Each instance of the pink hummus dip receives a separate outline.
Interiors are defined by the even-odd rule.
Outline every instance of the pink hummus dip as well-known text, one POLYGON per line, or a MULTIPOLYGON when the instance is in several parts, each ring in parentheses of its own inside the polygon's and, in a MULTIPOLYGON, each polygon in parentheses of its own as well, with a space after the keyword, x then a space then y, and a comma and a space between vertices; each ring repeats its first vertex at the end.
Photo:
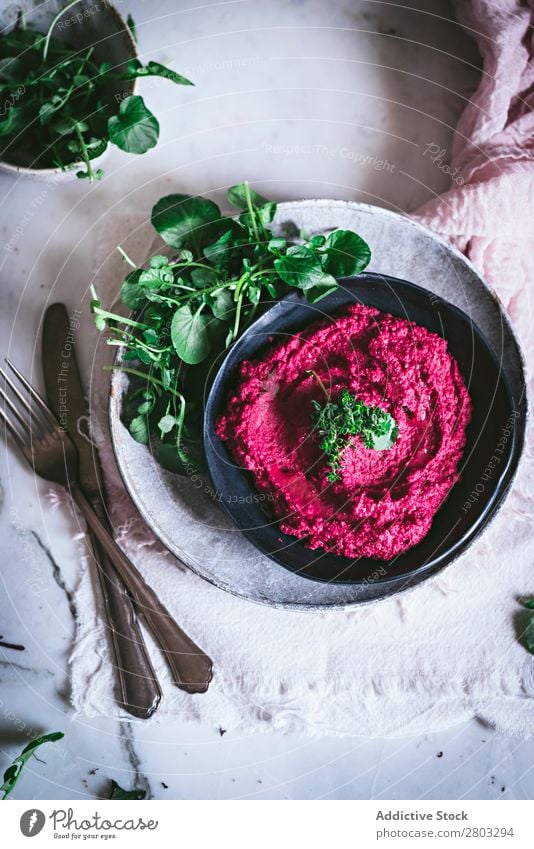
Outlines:
POLYGON ((239 383, 216 427, 236 461, 252 473, 257 489, 267 495, 281 531, 301 539, 308 548, 325 550, 352 558, 360 556, 389 560, 419 542, 429 531, 433 517, 458 477, 457 469, 465 444, 465 433, 471 414, 471 402, 456 362, 448 352, 446 341, 417 324, 356 304, 334 318, 313 325, 300 334, 272 345, 262 360, 241 363, 239 383), (366 404, 378 406, 393 416, 398 426, 398 438, 391 448, 380 451, 365 447, 360 435, 352 437, 341 464, 341 480, 331 483, 326 479, 330 470, 320 446, 321 439, 313 427, 312 398, 324 405, 326 397, 311 369, 320 377, 334 402, 344 388, 366 404))

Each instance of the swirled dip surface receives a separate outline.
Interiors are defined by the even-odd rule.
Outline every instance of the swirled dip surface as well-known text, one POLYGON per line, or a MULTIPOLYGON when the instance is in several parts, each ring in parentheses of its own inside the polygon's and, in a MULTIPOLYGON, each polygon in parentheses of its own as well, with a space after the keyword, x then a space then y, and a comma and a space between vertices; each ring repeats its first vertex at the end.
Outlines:
POLYGON ((237 462, 253 475, 257 489, 267 494, 282 532, 300 538, 308 548, 318 548, 349 557, 365 556, 387 560, 417 544, 428 532, 435 514, 458 477, 457 469, 465 443, 465 433, 471 414, 471 402, 456 362, 448 352, 446 340, 415 324, 361 305, 354 305, 335 317, 312 325, 298 336, 273 339, 270 350, 259 361, 243 361, 237 387, 217 423, 217 432, 237 462), (314 429, 312 399, 324 405, 325 395, 315 376, 307 371, 313 370, 323 382, 334 402, 344 387, 367 405, 377 405, 395 418, 400 434, 392 447, 381 452, 364 446, 361 436, 353 436, 343 456, 339 482, 328 482, 329 467, 320 446, 321 438, 314 429))

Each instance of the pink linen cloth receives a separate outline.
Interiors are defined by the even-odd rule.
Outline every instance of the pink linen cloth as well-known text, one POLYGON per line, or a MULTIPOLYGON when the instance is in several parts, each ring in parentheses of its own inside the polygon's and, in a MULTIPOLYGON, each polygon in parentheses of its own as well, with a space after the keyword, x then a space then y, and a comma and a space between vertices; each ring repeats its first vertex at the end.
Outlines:
POLYGON ((425 204, 413 217, 449 240, 469 258, 493 287, 507 310, 521 338, 527 358, 534 353, 534 337, 530 330, 534 281, 532 258, 534 239, 534 0, 457 0, 455 5, 458 19, 477 42, 483 59, 483 67, 480 85, 457 123, 452 149, 451 170, 456 176, 449 191, 425 204))

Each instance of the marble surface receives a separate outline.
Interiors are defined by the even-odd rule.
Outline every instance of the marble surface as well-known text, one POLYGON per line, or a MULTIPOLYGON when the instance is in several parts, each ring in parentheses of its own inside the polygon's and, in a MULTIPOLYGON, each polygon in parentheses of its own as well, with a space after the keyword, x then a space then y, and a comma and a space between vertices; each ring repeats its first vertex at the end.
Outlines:
MULTIPOLYGON (((475 46, 451 19, 451 8, 442 0, 416 0, 410 10, 400 4, 360 0, 242 0, 213 3, 133 0, 116 4, 137 21, 142 57, 168 62, 197 83, 195 89, 175 89, 165 81, 150 81, 140 88, 163 126, 159 146, 141 159, 114 151, 105 162, 105 181, 92 187, 76 183, 49 186, 4 175, 0 177, 0 354, 8 354, 39 383, 39 327, 44 308, 51 300, 64 300, 71 309, 87 310, 87 287, 91 280, 97 226, 113 211, 148 210, 156 198, 172 190, 208 193, 220 200, 226 186, 246 178, 278 200, 320 196, 359 200, 409 212, 447 186, 446 164, 455 120, 477 83, 479 58, 475 46), (429 144, 443 150, 442 162, 429 156, 429 144)), ((533 743, 504 738, 475 722, 432 735, 391 740, 351 738, 304 739, 265 734, 246 738, 174 722, 153 727, 75 715, 69 703, 69 655, 76 614, 71 593, 79 571, 79 519, 66 508, 53 509, 44 483, 37 481, 14 453, 0 443, 1 633, 4 640, 25 645, 25 651, 0 650, 0 770, 35 733, 62 729, 66 739, 41 751, 14 793, 15 798, 70 799, 106 795, 110 778, 159 798, 530 798, 534 788, 533 743)), ((97 339, 88 319, 81 329, 83 372, 88 376, 97 339)))

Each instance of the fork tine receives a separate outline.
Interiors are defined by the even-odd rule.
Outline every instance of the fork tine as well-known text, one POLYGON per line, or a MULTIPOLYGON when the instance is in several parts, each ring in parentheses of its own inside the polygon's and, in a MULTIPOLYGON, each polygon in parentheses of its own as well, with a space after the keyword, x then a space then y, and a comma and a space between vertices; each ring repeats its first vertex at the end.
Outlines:
POLYGON ((21 397, 17 390, 13 385, 4 371, 0 367, 0 374, 11 388, 29 413, 29 419, 23 415, 10 398, 5 389, 0 385, 0 397, 3 401, 5 405, 9 406, 19 423, 25 431, 31 438, 33 434, 30 422, 31 423, 33 412, 25 399, 21 397))
POLYGON ((14 441, 28 462, 32 463, 32 459, 31 450, 24 441, 14 424, 9 419, 4 409, 0 406, 0 416, 14 441))
MULTIPOLYGON (((59 427, 59 424, 49 408, 46 404, 43 399, 24 376, 7 357, 5 360, 6 363, 16 376, 20 382, 34 400, 36 404, 47 418, 50 425, 54 428, 59 427)), ((17 391, 11 382, 9 381, 14 391, 17 391)), ((23 400, 21 394, 17 393, 19 398, 23 400)), ((28 407, 27 403, 24 404, 28 407)))

